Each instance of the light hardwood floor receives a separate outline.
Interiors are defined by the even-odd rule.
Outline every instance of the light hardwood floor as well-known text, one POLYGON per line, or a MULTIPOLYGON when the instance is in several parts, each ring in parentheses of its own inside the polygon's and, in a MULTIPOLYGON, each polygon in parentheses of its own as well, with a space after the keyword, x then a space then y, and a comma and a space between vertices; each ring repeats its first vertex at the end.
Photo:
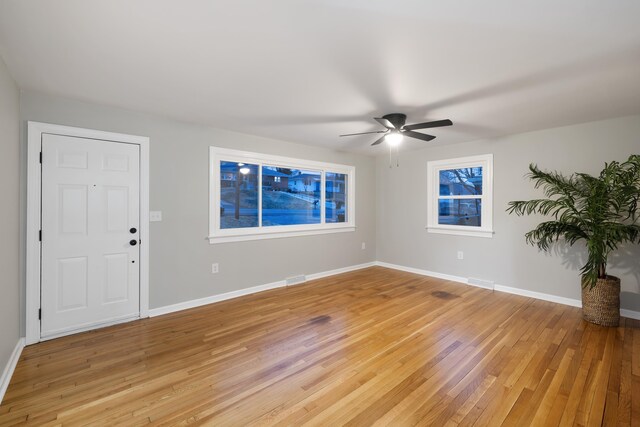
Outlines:
POLYGON ((0 410, 0 425, 28 422, 37 425, 125 425, 202 423, 218 426, 272 425, 436 425, 636 425, 640 423, 640 322, 624 319, 620 328, 604 328, 582 322, 579 309, 382 268, 374 267, 283 289, 278 289, 186 311, 50 341, 25 348, 0 410))

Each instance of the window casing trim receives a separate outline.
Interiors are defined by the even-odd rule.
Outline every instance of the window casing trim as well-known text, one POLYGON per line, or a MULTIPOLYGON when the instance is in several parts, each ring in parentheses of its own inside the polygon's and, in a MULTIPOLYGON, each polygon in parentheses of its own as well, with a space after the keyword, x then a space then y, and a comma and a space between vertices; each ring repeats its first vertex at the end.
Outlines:
POLYGON ((494 234, 493 227, 493 154, 486 154, 466 157, 431 161, 427 162, 427 211, 427 224, 426 228, 429 233, 445 234, 492 238, 494 234), (442 170, 467 168, 472 167, 483 167, 483 195, 468 195, 446 196, 447 199, 478 199, 482 200, 481 213, 482 223, 481 227, 458 225, 444 225, 438 224, 438 200, 441 198, 439 194, 439 172, 442 170))
POLYGON ((210 145, 209 154, 209 232, 208 240, 211 244, 241 241, 323 234, 328 233, 355 231, 355 166, 329 163, 222 148, 210 145), (321 179, 320 224, 285 225, 262 227, 262 214, 258 215, 258 227, 220 229, 220 161, 239 162, 258 165, 258 212, 262 212, 262 166, 272 166, 317 171, 321 173, 321 179), (347 175, 347 202, 346 207, 347 221, 343 223, 326 223, 326 172, 333 172, 347 175))

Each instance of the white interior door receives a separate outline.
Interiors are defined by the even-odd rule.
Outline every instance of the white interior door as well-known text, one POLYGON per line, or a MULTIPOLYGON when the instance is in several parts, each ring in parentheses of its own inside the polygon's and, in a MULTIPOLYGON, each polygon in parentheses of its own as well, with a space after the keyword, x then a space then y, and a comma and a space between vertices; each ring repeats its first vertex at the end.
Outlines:
POLYGON ((42 213, 41 296, 41 338, 50 338, 138 317, 140 312, 140 252, 139 248, 140 202, 139 145, 58 135, 42 134, 42 213))

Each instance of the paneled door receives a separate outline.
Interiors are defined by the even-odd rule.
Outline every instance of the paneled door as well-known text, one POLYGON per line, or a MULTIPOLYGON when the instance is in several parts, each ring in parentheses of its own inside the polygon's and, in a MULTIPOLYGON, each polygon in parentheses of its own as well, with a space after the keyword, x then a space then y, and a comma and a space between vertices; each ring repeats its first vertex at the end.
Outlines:
POLYGON ((140 180, 139 145, 51 134, 42 134, 42 200, 41 307, 41 339, 51 338, 139 317, 140 309, 140 233, 140 180))

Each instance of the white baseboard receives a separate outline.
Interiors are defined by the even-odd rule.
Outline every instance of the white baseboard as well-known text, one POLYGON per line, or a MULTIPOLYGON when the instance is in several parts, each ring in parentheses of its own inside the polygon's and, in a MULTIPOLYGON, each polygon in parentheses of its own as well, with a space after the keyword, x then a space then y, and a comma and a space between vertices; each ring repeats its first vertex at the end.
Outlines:
MULTIPOLYGON (((256 286, 239 290, 211 296, 170 305, 152 309, 149 310, 149 316, 153 317, 184 310, 210 304, 235 298, 255 293, 278 288, 287 286, 285 280, 282 280, 274 282, 256 286)), ((299 284, 312 280, 366 268, 376 265, 375 261, 342 268, 306 275, 306 281, 299 284)))
MULTIPOLYGON (((493 290, 532 298, 561 304, 581 308, 582 306, 581 300, 569 298, 543 293, 512 287, 495 284, 493 290)), ((467 278, 440 273, 378 261, 375 264, 379 266, 417 274, 462 283, 472 286, 476 286, 469 282, 467 278)), ((640 312, 621 308, 620 312, 622 317, 640 320, 640 312)))
POLYGON ((353 271, 375 266, 377 262, 368 262, 370 263, 365 263, 337 269, 327 271, 318 273, 308 274, 306 277, 307 281, 314 280, 335 275, 353 271))
POLYGON ((286 286, 285 281, 281 280, 276 282, 243 289, 193 300, 186 301, 179 303, 152 309, 149 310, 149 316, 154 317, 175 312, 210 304, 255 293, 286 286))
POLYGON ((620 312, 621 312, 621 316, 624 317, 637 320, 640 320, 640 312, 626 309, 621 309, 620 312))
POLYGON ((3 399, 9 385, 10 381, 25 345, 25 338, 20 338, 17 343, 6 365, 0 378, 0 404, 3 399))
MULTIPOLYGON (((495 290, 502 292, 519 295, 552 302, 575 307, 582 308, 582 300, 563 297, 516 288, 499 285, 495 285, 495 290)), ((633 319, 640 320, 640 312, 621 308, 619 313, 623 317, 633 319)))
POLYGON ((462 277, 451 275, 425 270, 400 265, 377 261, 375 264, 379 266, 407 272, 435 278, 457 282, 465 284, 469 284, 467 279, 462 277))
POLYGON ((543 293, 517 288, 499 285, 495 285, 494 288, 497 291, 512 294, 523 296, 546 301, 552 302, 575 307, 582 307, 581 300, 557 296, 549 294, 543 293))

